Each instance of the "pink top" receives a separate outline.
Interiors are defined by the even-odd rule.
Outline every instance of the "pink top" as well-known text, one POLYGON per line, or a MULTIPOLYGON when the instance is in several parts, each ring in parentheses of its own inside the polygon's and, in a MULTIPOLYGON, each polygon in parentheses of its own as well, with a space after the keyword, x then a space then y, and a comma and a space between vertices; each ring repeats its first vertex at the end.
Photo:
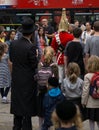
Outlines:
POLYGON ((41 37, 39 38, 40 42, 40 44, 42 51, 45 47, 45 40, 41 37))

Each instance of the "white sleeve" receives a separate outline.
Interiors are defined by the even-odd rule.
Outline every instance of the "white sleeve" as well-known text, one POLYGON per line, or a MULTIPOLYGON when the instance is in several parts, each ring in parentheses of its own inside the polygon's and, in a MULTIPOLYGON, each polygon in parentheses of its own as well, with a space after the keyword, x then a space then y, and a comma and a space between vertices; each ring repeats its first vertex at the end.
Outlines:
POLYGON ((85 38, 84 34, 85 36, 85 32, 84 30, 81 36, 81 39, 84 40, 85 38))
POLYGON ((84 80, 84 84, 83 88, 82 95, 81 103, 84 105, 86 105, 88 100, 89 94, 90 80, 87 75, 85 75, 84 80))

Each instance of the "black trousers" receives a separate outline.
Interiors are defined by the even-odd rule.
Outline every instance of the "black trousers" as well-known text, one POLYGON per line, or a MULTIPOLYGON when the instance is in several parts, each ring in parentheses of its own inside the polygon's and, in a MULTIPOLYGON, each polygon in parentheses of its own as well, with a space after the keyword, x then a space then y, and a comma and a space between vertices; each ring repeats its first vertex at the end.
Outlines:
POLYGON ((7 88, 0 88, 0 90, 2 98, 5 97, 7 97, 8 93, 10 89, 10 87, 5 87, 7 88))
POLYGON ((32 122, 31 117, 27 116, 20 116, 14 115, 14 123, 13 130, 32 130, 32 122))

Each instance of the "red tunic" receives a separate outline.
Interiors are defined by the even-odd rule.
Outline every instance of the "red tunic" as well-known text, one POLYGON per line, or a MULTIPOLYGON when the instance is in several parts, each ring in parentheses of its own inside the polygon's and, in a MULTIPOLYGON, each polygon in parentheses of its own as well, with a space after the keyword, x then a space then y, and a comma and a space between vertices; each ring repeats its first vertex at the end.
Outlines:
MULTIPOLYGON (((52 41, 51 46, 55 51, 57 56, 57 61, 58 65, 63 65, 64 63, 64 51, 61 55, 60 52, 57 52, 58 50, 57 51, 58 47, 58 43, 56 41, 56 37, 54 37, 52 41)), ((60 32, 59 35, 61 43, 65 48, 68 42, 73 40, 73 38, 74 38, 72 34, 70 34, 67 32, 60 32)))

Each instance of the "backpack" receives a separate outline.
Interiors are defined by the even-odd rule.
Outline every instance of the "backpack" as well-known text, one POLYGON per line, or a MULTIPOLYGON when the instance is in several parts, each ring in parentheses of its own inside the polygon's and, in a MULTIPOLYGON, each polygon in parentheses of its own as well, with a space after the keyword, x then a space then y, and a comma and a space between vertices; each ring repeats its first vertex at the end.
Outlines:
POLYGON ((52 76, 52 70, 50 66, 40 66, 42 67, 38 70, 37 74, 37 78, 38 90, 44 92, 46 92, 47 88, 46 85, 47 87, 47 82, 48 78, 52 76))
POLYGON ((98 72, 94 74, 91 80, 90 89, 89 90, 89 94, 95 99, 99 99, 99 72, 98 72))

